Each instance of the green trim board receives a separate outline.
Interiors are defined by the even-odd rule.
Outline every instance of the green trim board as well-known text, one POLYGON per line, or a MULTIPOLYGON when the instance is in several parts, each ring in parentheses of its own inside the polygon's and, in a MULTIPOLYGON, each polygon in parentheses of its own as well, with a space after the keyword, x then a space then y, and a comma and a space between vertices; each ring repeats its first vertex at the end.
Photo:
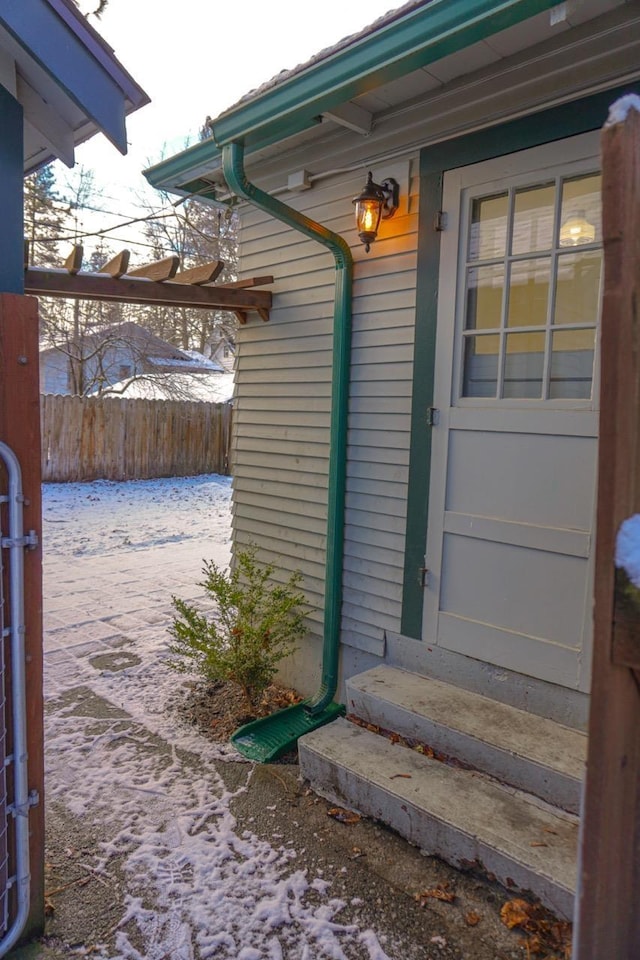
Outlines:
POLYGON ((420 159, 420 201, 413 384, 412 400, 410 453, 401 634, 419 641, 422 637, 422 625, 424 592, 419 573, 423 565, 427 531, 431 461, 431 438, 426 413, 433 400, 440 250, 440 236, 434 227, 436 215, 441 208, 443 179, 446 171, 602 128, 610 105, 626 93, 640 94, 640 83, 612 89, 566 104, 423 149, 420 159))
POLYGON ((553 7, 558 0, 432 0, 405 12, 361 36, 241 102, 211 122, 212 137, 144 171, 148 181, 157 188, 184 189, 185 182, 220 164, 220 148, 229 142, 242 142, 248 154, 306 130, 317 124, 322 113, 449 55, 457 52, 553 7))
POLYGON ((2 117, 2 136, 0 140, 0 220, 2 227, 0 238, 0 291, 19 294, 24 294, 24 263, 23 182, 23 110, 21 104, 0 84, 0 113, 2 117))

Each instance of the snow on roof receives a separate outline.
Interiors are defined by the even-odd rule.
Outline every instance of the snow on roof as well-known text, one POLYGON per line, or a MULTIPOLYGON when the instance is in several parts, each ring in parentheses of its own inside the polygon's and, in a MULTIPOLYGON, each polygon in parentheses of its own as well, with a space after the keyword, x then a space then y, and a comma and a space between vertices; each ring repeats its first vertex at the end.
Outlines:
POLYGON ((224 403, 232 399, 234 387, 234 375, 229 373, 172 373, 150 373, 141 378, 125 379, 114 384, 103 394, 124 399, 191 400, 202 402, 224 403))
MULTIPOLYGON (((224 368, 219 364, 200 355, 196 355, 201 357, 201 360, 195 359, 180 359, 148 356, 147 359, 149 363, 156 366, 171 367, 177 370, 181 369, 197 373, 201 371, 224 372, 224 368)), ((185 353, 193 353, 190 351, 185 351, 185 353)))

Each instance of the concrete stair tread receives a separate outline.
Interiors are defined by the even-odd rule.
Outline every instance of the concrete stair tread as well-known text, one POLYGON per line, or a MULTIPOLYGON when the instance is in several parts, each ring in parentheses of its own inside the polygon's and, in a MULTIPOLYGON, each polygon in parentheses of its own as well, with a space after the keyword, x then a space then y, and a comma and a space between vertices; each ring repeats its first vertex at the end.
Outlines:
POLYGON ((487 737, 496 745, 560 770, 579 779, 583 776, 587 745, 587 735, 552 721, 452 685, 395 668, 384 666, 372 669, 351 679, 351 684, 420 714, 434 718, 439 722, 456 727, 466 734, 488 742, 487 737))
POLYGON ((299 743, 301 770, 319 793, 388 824, 427 853, 435 854, 460 867, 477 862, 506 886, 530 890, 557 913, 570 917, 576 872, 577 819, 476 772, 438 762, 342 719, 303 737, 299 743))
POLYGON ((578 813, 580 789, 586 760, 586 735, 550 720, 446 683, 388 666, 380 666, 352 678, 347 682, 347 711, 368 722, 372 722, 402 735, 422 739, 437 751, 456 758, 526 790, 531 790, 549 801, 578 813))

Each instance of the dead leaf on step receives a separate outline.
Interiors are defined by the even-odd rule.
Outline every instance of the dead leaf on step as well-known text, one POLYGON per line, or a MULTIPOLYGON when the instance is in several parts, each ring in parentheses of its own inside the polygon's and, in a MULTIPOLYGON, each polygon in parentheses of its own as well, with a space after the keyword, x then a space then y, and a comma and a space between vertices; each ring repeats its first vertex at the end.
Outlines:
POLYGON ((397 773, 389 776, 390 779, 399 778, 411 779, 412 775, 411 774, 403 773, 397 773))
POLYGON ((477 912, 473 911, 469 911, 465 916, 465 921, 467 925, 473 927, 477 926, 480 922, 482 918, 477 912))
POLYGON ((538 957, 544 960, 571 960, 572 925, 568 922, 559 920, 538 904, 532 904, 516 898, 504 904, 501 910, 501 920, 509 929, 520 928, 527 936, 523 942, 528 958, 538 957))
POLYGON ((549 845, 545 842, 541 841, 534 841, 530 842, 530 847, 546 847, 549 845))
POLYGON ((327 810, 327 815, 340 822, 349 825, 357 823, 361 820, 361 816, 353 811, 346 810, 338 807, 333 807, 327 810))
POLYGON ((429 899, 435 899, 441 901, 450 903, 454 902, 456 896, 454 892, 448 889, 449 884, 445 882, 434 887, 423 891, 415 895, 416 900, 420 906, 425 906, 429 899))

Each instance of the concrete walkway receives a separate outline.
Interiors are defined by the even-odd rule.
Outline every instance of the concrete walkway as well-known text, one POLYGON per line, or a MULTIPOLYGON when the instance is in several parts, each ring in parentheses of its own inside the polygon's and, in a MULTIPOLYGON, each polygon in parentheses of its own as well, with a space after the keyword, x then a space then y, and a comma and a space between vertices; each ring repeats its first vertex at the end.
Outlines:
POLYGON ((233 960, 471 960, 518 960, 525 956, 518 935, 507 931, 498 918, 505 892, 487 882, 463 875, 428 857, 373 822, 341 823, 328 814, 328 806, 300 781, 295 763, 252 767, 225 745, 216 746, 180 722, 181 678, 167 668, 167 627, 171 619, 171 594, 196 600, 203 558, 226 564, 227 546, 214 541, 194 540, 100 556, 45 560, 45 685, 47 704, 47 791, 49 916, 44 940, 14 953, 16 958, 91 956, 100 960, 233 960), (422 892, 444 889, 455 894, 453 903, 429 896, 416 900, 422 892))

